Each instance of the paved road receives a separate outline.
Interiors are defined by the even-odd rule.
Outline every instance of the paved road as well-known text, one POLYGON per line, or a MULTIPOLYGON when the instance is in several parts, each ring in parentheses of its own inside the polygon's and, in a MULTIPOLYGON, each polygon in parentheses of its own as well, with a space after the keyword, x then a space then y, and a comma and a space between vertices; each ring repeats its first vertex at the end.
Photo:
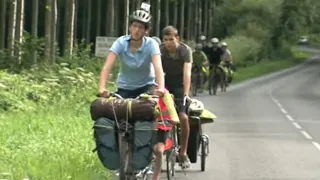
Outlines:
POLYGON ((175 179, 208 180, 214 179, 219 180, 320 180, 320 61, 320 57, 314 58, 303 65, 268 76, 232 86, 227 93, 221 93, 215 96, 202 95, 205 97, 199 97, 211 111, 215 113, 219 118, 214 124, 205 126, 205 130, 210 137, 210 154, 208 159, 206 172, 199 172, 200 164, 192 164, 192 169, 187 172, 188 177, 184 177, 182 173, 175 179))

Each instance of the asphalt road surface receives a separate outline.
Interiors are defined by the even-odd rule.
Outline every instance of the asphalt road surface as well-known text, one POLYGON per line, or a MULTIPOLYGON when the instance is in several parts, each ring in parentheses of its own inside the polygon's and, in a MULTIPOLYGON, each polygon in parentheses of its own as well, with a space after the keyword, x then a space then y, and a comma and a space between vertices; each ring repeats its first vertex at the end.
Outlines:
MULTIPOLYGON (((216 96, 209 96, 207 92, 196 98, 203 101, 206 107, 217 115, 218 119, 215 123, 205 126, 205 133, 210 136, 210 153, 207 159, 206 172, 200 172, 200 164, 191 164, 191 169, 187 171, 187 178, 180 171, 175 179, 208 180, 320 180, 320 57, 315 57, 303 64, 293 68, 242 83, 231 86, 226 93, 220 93, 216 96)), ((317 52, 311 49, 310 51, 317 52)))

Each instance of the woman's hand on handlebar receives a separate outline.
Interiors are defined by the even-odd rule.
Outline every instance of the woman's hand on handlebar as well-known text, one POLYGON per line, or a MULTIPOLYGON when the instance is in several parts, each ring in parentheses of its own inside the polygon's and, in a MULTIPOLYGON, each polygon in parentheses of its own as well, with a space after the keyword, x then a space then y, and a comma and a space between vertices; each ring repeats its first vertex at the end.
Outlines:
POLYGON ((99 96, 101 97, 108 98, 110 96, 110 92, 108 90, 104 89, 100 89, 99 92, 99 96))
POLYGON ((162 89, 155 89, 154 94, 159 97, 163 97, 164 95, 164 90, 162 89))

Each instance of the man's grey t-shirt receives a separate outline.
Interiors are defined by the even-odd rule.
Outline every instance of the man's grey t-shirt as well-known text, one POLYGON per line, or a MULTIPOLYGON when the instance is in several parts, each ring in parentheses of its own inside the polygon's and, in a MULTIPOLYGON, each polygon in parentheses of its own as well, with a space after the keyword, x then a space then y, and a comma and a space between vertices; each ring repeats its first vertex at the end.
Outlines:
POLYGON ((193 62, 192 55, 192 49, 188 46, 186 44, 180 43, 178 47, 174 56, 170 56, 170 55, 164 44, 161 44, 160 47, 161 55, 163 70, 165 74, 165 83, 168 88, 178 88, 183 87, 183 77, 184 63, 191 63, 193 62))

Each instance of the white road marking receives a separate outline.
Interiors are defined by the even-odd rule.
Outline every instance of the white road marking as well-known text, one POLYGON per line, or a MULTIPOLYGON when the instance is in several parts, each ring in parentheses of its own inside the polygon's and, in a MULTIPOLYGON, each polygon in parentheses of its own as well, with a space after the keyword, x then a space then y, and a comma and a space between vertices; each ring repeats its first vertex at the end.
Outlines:
POLYGON ((290 115, 286 114, 287 119, 291 121, 295 121, 294 120, 290 115))
POLYGON ((292 124, 298 129, 302 129, 300 125, 298 123, 294 122, 292 124))
POLYGON ((313 138, 305 131, 300 131, 305 137, 306 138, 310 140, 313 138))
POLYGON ((281 111, 285 114, 287 114, 287 112, 284 108, 280 108, 281 111))
MULTIPOLYGON (((298 129, 300 129, 301 134, 307 139, 310 140, 314 139, 306 132, 307 131, 301 130, 303 128, 296 122, 294 122, 294 120, 288 113, 280 103, 279 101, 272 96, 272 90, 271 92, 270 90, 269 95, 274 102, 279 108, 283 114, 287 117, 287 119, 291 121, 294 126, 298 129)), ((320 152, 320 144, 318 142, 314 141, 312 141, 312 143, 320 152)), ((319 123, 319 121, 315 121, 317 122, 313 122, 315 123, 319 123)), ((300 121, 300 122, 304 122, 304 121, 300 121)), ((308 121, 305 121, 307 123, 308 121)), ((310 119, 309 121, 310 122, 310 119)))
POLYGON ((315 147, 320 151, 320 144, 317 142, 314 141, 312 142, 315 147))

